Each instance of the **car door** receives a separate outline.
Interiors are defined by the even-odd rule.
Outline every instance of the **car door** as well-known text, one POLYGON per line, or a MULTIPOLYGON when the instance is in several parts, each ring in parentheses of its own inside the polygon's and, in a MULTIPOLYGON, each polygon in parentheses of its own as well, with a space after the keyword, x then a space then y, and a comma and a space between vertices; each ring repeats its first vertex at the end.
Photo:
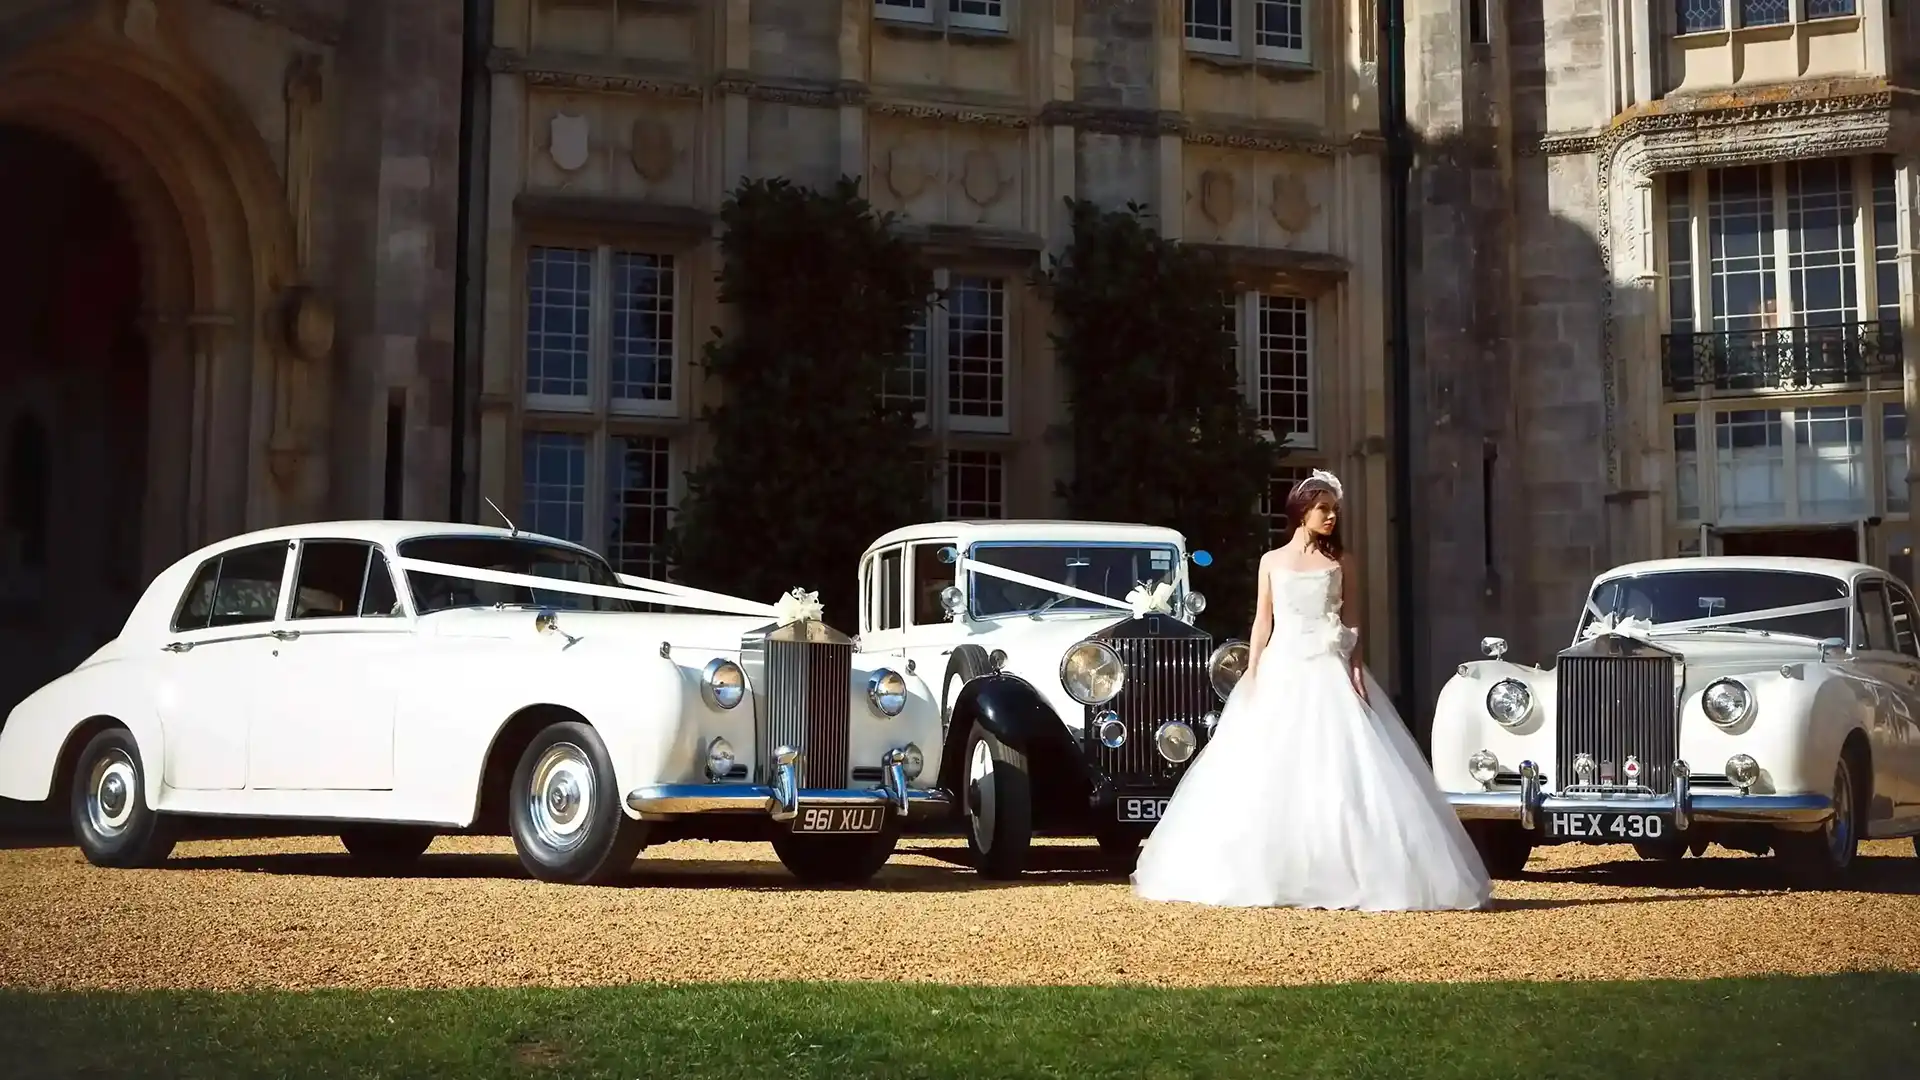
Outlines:
POLYGON ((272 684, 274 639, 271 635, 287 565, 288 543, 279 541, 236 548, 203 561, 176 608, 169 635, 155 664, 156 707, 165 734, 163 781, 170 787, 183 790, 228 790, 244 788, 247 779, 249 726, 255 704, 272 684))
POLYGON ((1875 755, 1881 755, 1884 767, 1876 768, 1876 777, 1883 786, 1882 791, 1895 802, 1895 817, 1912 822, 1920 817, 1920 608, 1916 608, 1914 596, 1902 581, 1888 579, 1885 586, 1895 647, 1906 679, 1906 708, 1896 711, 1882 744, 1874 745, 1875 755))
POLYGON ((399 688, 414 641, 411 621, 400 602, 388 561, 376 545, 358 540, 306 539, 298 546, 289 599, 275 625, 274 685, 253 716, 249 742, 248 787, 257 789, 384 790, 393 787, 394 722, 399 688))
POLYGON ((949 704, 956 688, 945 684, 951 652, 974 636, 967 622, 950 619, 941 603, 941 592, 957 583, 957 541, 950 538, 924 541, 908 545, 903 559, 906 571, 904 614, 906 647, 902 650, 942 701, 943 711, 949 704))

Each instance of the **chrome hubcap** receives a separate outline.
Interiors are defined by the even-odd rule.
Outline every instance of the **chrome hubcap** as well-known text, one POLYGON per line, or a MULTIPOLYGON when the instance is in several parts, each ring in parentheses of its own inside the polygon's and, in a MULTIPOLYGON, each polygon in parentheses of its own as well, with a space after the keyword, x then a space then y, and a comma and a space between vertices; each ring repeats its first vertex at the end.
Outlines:
POLYGON ((533 769, 528 791, 530 819, 534 832, 543 844, 564 850, 578 846, 585 838, 593 806, 594 780, 591 763, 583 749, 571 743, 558 743, 544 750, 533 769))
POLYGON ((135 800, 136 771, 130 756, 122 750, 115 749, 102 756, 93 765, 89 774, 87 816, 93 830, 102 835, 113 836, 125 831, 132 816, 135 800))
POLYGON ((1843 758, 1836 769, 1835 789, 1833 797, 1834 811, 1828 822, 1826 830, 1830 853, 1835 864, 1841 865, 1848 861, 1853 833, 1852 821, 1854 810, 1849 766, 1843 758))
POLYGON ((994 824, 993 789, 994 760, 989 745, 983 740, 975 744, 969 762, 967 812, 976 845, 983 851, 989 849, 994 824))

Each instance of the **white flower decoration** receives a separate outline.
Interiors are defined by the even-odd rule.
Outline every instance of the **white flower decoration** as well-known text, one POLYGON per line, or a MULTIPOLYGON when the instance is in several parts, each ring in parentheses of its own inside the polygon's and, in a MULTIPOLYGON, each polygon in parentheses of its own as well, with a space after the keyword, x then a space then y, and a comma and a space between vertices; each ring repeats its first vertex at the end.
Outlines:
POLYGON ((1337 476, 1329 471, 1316 468, 1310 472, 1309 480, 1318 481, 1326 485, 1337 501, 1344 501, 1344 488, 1337 476))
POLYGON ((1130 606, 1133 617, 1138 618, 1151 614, 1171 614, 1170 599, 1174 590, 1173 583, 1164 580, 1150 589, 1143 583, 1137 583, 1133 590, 1128 593, 1125 600, 1130 606))
POLYGON ((1608 635, 1644 641, 1650 638, 1654 624, 1649 620, 1633 617, 1621 618, 1618 613, 1612 613, 1588 625, 1582 632, 1582 640, 1591 640, 1602 635, 1608 635))
POLYGON ((776 621, 781 626, 803 621, 821 621, 823 610, 816 591, 805 591, 799 588, 795 588, 781 596, 774 606, 776 621))

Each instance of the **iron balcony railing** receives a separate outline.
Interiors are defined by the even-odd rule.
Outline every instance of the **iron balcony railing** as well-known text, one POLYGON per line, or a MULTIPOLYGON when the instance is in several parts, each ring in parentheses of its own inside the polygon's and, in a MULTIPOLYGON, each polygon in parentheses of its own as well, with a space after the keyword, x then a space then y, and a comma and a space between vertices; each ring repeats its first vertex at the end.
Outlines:
POLYGON ((1902 371, 1903 347, 1900 324, 1893 319, 1846 324, 1708 332, 1669 333, 1663 336, 1665 386, 1670 394, 1789 390, 1862 382, 1870 376, 1896 376, 1902 371))

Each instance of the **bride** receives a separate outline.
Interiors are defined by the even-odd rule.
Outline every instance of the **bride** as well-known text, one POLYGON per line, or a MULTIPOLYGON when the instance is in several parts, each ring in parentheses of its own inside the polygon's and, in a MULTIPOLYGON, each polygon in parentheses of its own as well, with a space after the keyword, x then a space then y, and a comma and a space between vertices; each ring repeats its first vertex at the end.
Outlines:
POLYGON ((1317 469, 1288 495, 1286 517, 1296 527, 1287 545, 1263 555, 1247 671, 1228 698, 1212 739, 1187 772, 1141 852, 1132 881, 1137 894, 1147 899, 1220 905, 1383 910, 1477 909, 1488 905, 1492 887, 1484 865, 1390 702, 1362 663, 1355 630, 1342 624, 1341 615, 1354 584, 1336 531, 1343 486, 1332 474, 1317 469))

